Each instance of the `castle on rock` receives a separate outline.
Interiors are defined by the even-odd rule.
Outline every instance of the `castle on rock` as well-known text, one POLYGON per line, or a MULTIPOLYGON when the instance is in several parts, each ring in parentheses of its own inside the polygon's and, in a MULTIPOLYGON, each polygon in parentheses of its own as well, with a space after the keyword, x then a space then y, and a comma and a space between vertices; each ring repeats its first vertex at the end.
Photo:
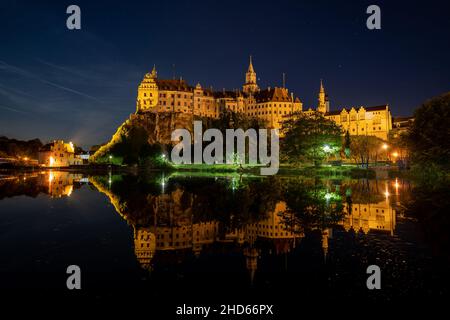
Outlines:
MULTIPOLYGON (((149 112, 173 112, 190 113, 197 116, 218 118, 220 114, 229 110, 235 112, 241 112, 251 117, 255 117, 265 121, 268 127, 279 129, 284 121, 294 114, 303 111, 303 102, 285 87, 269 87, 263 90, 259 87, 255 70, 250 56, 248 69, 245 75, 245 81, 241 90, 227 91, 215 91, 210 88, 204 88, 198 82, 196 86, 192 86, 182 79, 158 79, 156 68, 145 75, 138 88, 137 103, 137 114, 149 112)), ((330 104, 321 80, 318 98, 318 104, 315 110, 309 108, 305 113, 316 111, 323 113, 326 118, 334 121, 343 128, 343 133, 348 132, 352 135, 374 135, 386 141, 389 133, 392 128, 392 117, 388 105, 369 107, 362 106, 330 111, 330 104)))

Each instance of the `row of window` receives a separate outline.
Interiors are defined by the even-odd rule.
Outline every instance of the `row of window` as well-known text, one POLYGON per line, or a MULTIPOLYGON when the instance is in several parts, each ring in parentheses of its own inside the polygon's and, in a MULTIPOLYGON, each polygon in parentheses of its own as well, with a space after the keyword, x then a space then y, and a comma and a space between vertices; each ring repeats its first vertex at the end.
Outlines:
POLYGON ((258 224, 254 224, 252 225, 261 229, 285 229, 285 226, 281 225, 270 225, 258 224))
MULTIPOLYGON (((265 115, 272 114, 272 113, 271 109, 270 111, 251 112, 248 114, 253 116, 258 115, 265 115)), ((284 113, 280 110, 281 111, 274 110, 273 114, 278 114, 282 115, 283 114, 285 115, 289 113, 291 113, 285 110, 284 109, 284 113)))
POLYGON ((292 234, 287 232, 279 232, 281 233, 275 232, 266 232, 266 231, 258 233, 255 231, 251 231, 250 234, 255 234, 266 236, 276 236, 274 237, 281 236, 292 236, 292 234))
MULTIPOLYGON (((377 129, 376 127, 373 127, 373 131, 377 131, 377 129)), ((356 132, 356 129, 354 128, 353 127, 352 132, 356 132)), ((380 127, 378 127, 378 131, 379 129, 381 132, 382 128, 380 127)), ((360 128, 361 131, 364 131, 364 128, 360 128)))
POLYGON ((282 108, 281 107, 287 108, 288 107, 292 107, 292 104, 285 104, 287 103, 281 104, 281 103, 277 105, 275 102, 272 106, 272 104, 252 105, 248 108, 250 109, 265 108, 269 107, 270 108, 274 107, 274 108, 278 107, 282 108))
MULTIPOLYGON (((358 207, 354 207, 353 209, 354 211, 358 211, 358 207)), ((366 213, 367 209, 368 208, 363 208, 363 212, 364 210, 366 213)), ((381 209, 381 212, 384 213, 384 209, 381 209)), ((379 211, 377 208, 376 210, 377 214, 379 211)))

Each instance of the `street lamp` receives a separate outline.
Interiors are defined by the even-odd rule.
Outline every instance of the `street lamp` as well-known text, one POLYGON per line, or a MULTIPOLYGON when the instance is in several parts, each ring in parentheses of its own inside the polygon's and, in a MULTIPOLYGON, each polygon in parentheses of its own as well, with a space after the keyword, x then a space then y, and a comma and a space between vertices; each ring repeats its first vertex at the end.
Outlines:
POLYGON ((109 155, 109 164, 111 164, 112 159, 112 155, 109 155))
POLYGON ((324 152, 329 153, 331 150, 330 146, 326 144, 325 146, 324 144, 323 150, 324 152))
POLYGON ((383 143, 382 147, 385 151, 386 150, 388 149, 388 145, 385 143, 383 143))

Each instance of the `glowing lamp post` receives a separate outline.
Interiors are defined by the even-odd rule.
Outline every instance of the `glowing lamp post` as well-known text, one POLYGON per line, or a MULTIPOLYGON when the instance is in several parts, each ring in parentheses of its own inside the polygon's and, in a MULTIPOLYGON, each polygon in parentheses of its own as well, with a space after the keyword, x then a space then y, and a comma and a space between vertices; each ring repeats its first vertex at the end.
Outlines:
POLYGON ((382 151, 383 149, 386 153, 386 157, 388 161, 390 161, 389 152, 388 154, 387 149, 390 147, 385 143, 383 143, 382 147, 382 151))

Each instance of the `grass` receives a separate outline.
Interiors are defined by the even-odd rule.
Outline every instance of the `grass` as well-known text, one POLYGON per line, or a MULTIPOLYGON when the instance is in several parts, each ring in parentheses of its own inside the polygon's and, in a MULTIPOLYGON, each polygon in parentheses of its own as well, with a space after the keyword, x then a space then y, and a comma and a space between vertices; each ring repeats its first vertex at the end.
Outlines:
POLYGON ((295 166, 281 165, 278 174, 285 175, 294 175, 310 177, 314 176, 325 177, 341 177, 364 178, 374 178, 376 175, 375 171, 371 169, 367 169, 359 168, 355 166, 322 166, 318 167, 312 166, 295 166))

